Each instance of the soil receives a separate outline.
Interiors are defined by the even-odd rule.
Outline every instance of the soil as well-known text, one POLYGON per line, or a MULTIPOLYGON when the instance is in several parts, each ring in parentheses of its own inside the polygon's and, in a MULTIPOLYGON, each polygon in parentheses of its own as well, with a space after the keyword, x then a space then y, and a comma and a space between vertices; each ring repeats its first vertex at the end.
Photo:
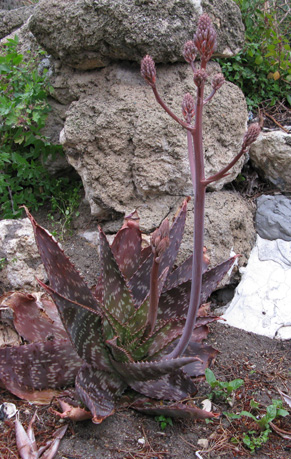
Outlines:
MULTIPOLYGON (((202 458, 228 459, 238 457, 246 458, 250 457, 280 459, 291 458, 291 415, 273 420, 275 425, 289 432, 289 438, 285 439, 272 430, 269 434, 269 440, 252 455, 242 442, 243 435, 250 431, 258 430, 256 423, 249 417, 231 420, 222 412, 239 413, 243 410, 250 411, 250 401, 254 398, 259 404, 259 412, 255 413, 261 416, 266 412, 266 407, 272 403, 272 399, 280 399, 278 389, 291 395, 291 342, 271 339, 226 326, 222 323, 211 324, 207 342, 220 351, 211 369, 219 381, 231 381, 241 377, 245 384, 236 390, 231 405, 222 399, 214 400, 212 410, 222 416, 212 422, 173 419, 171 426, 169 421, 163 431, 160 423, 154 417, 141 414, 126 407, 119 407, 113 416, 109 417, 100 425, 94 425, 90 420, 77 423, 60 420, 48 412, 48 406, 37 407, 37 417, 34 428, 38 445, 44 444, 58 427, 68 422, 69 427, 56 456, 57 459, 143 459, 202 458), (198 442, 205 438, 208 442, 204 449, 198 442)), ((81 205, 80 215, 72 224, 72 228, 65 235, 62 245, 65 251, 86 279, 90 286, 94 284, 99 268, 97 249, 78 234, 81 230, 96 229, 96 223, 91 219, 89 209, 81 205)), ((18 458, 13 419, 3 421, 0 430, 0 457, 4 459, 18 458)), ((26 428, 36 408, 27 402, 18 399, 3 389, 0 393, 0 401, 15 403, 19 411, 21 421, 26 428)), ((198 407, 211 391, 209 385, 202 379, 198 384, 198 393, 194 400, 198 407)), ((36 217, 37 221, 52 230, 57 230, 57 215, 54 223, 47 220, 47 213, 44 208, 36 217)), ((284 402, 284 408, 291 412, 291 408, 284 402)))

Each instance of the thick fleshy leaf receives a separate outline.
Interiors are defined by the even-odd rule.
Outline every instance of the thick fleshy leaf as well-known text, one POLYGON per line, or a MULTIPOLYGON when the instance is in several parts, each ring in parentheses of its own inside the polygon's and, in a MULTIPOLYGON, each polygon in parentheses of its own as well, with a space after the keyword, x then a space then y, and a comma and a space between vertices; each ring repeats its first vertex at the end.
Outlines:
POLYGON ((130 362, 126 363, 118 362, 112 360, 112 364, 113 366, 126 382, 130 383, 134 380, 141 381, 151 380, 175 371, 188 364, 193 363, 196 359, 196 357, 180 357, 180 358, 165 360, 146 362, 148 361, 140 362, 130 362))
POLYGON ((197 407, 192 403, 171 403, 167 404, 158 402, 149 398, 145 398, 143 399, 139 399, 130 405, 134 409, 145 414, 156 415, 160 415, 167 416, 175 418, 194 419, 199 419, 216 418, 220 416, 219 414, 215 414, 201 409, 197 407))
POLYGON ((99 311, 99 305, 96 299, 87 285, 73 265, 66 256, 55 240, 47 231, 37 224, 26 208, 26 213, 32 224, 38 249, 43 263, 47 273, 51 288, 64 297, 70 300, 99 311))
POLYGON ((111 361, 114 362, 112 361, 120 362, 132 362, 134 361, 128 349, 126 349, 122 346, 119 344, 117 336, 112 339, 106 341, 106 344, 111 348, 111 352, 113 356, 114 360, 111 361))
POLYGON ((191 341, 188 346, 183 355, 186 356, 197 356, 201 361, 198 360, 184 367, 184 371, 192 377, 196 377, 201 376, 205 374, 205 369, 209 367, 219 352, 211 346, 204 344, 191 341))
POLYGON ((63 322, 72 343, 76 351, 83 361, 100 367, 100 369, 109 371, 112 369, 110 363, 107 350, 103 341, 102 330, 102 319, 96 311, 74 302, 62 296, 51 288, 39 281, 40 285, 47 291, 54 300, 57 306, 63 322))
POLYGON ((112 252, 106 237, 104 233, 100 230, 99 232, 100 236, 100 255, 102 271, 103 283, 104 286, 103 299, 104 308, 121 323, 125 323, 135 312, 135 308, 130 291, 127 286, 124 278, 119 269, 112 252))
MULTIPOLYGON (((188 281, 192 279, 192 269, 193 255, 188 258, 180 265, 170 273, 168 277, 164 287, 164 291, 171 289, 188 281)), ((203 266, 202 273, 206 273, 209 263, 209 259, 205 257, 203 259, 203 266)))
POLYGON ((0 384, 8 390, 19 397, 31 400, 50 400, 55 393, 50 394, 46 389, 50 388, 54 389, 72 385, 76 375, 82 364, 82 362, 73 348, 69 340, 57 341, 53 340, 48 342, 35 343, 14 347, 6 347, 0 349, 0 384), (44 390, 43 395, 39 392, 44 390))
MULTIPOLYGON (((127 332, 127 338, 129 342, 133 342, 136 336, 142 337, 144 327, 147 325, 149 306, 150 291, 148 294, 143 304, 135 311, 133 315, 126 324, 127 332)), ((168 268, 165 268, 159 277, 158 282, 158 298, 160 297, 168 272, 168 268)))
POLYGON ((129 225, 121 228, 116 235, 112 244, 111 247, 112 252, 121 272, 126 279, 129 279, 134 273, 137 269, 140 263, 141 253, 141 246, 142 240, 141 233, 140 229, 136 226, 129 225))
POLYGON ((141 337, 145 328, 147 321, 149 306, 149 298, 147 297, 142 305, 135 311, 134 315, 130 318, 126 324, 127 331, 128 335, 127 338, 132 342, 137 337, 141 337))
MULTIPOLYGON (((189 199, 185 199, 170 229, 170 244, 168 248, 161 257, 159 271, 159 276, 165 268, 168 268, 170 273, 173 266, 179 250, 183 235, 186 217, 187 205, 189 199)), ((139 307, 145 299, 148 293, 150 286, 150 274, 152 266, 153 254, 151 253, 141 266, 138 269, 129 281, 129 286, 133 296, 136 307, 139 307)))
POLYGON ((15 292, 4 300, 1 304, 1 307, 5 306, 11 308, 13 311, 13 322, 16 330, 27 342, 34 342, 45 341, 48 339, 55 339, 60 340, 68 339, 68 336, 61 321, 55 304, 43 294, 24 294, 19 292, 15 292))
MULTIPOLYGON (((189 281, 163 293, 160 298, 158 312, 158 319, 162 320, 166 320, 177 317, 186 317, 189 305, 191 286, 191 282, 189 281)), ((207 271, 203 274, 202 281, 201 299, 200 300, 201 304, 205 302, 231 267, 238 256, 235 256, 207 271)))
POLYGON ((215 289, 216 289, 218 285, 226 274, 231 268, 236 260, 240 255, 236 255, 214 267, 203 274, 202 280, 201 303, 204 303, 215 289))
POLYGON ((142 342, 132 350, 132 354, 135 360, 139 360, 145 357, 151 357, 160 353, 161 350, 167 346, 174 340, 181 335, 184 325, 184 320, 181 321, 174 319, 160 325, 160 328, 155 330, 153 334, 142 342))
POLYGON ((135 381, 129 383, 130 387, 136 391, 148 397, 164 400, 172 400, 179 401, 190 396, 194 396, 197 392, 196 386, 191 378, 181 370, 176 370, 175 373, 165 375, 158 379, 146 381, 135 381))
POLYGON ((99 424, 107 417, 114 413, 116 397, 120 396, 127 386, 115 373, 111 373, 103 372, 88 365, 84 365, 79 372, 76 379, 76 389, 79 396, 82 401, 90 410, 93 416, 92 420, 94 423, 99 424))

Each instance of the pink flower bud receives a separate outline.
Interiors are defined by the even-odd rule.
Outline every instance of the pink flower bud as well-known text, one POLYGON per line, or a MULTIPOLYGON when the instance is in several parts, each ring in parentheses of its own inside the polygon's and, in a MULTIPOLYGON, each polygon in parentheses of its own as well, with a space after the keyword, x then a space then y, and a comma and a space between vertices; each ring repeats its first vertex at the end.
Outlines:
POLYGON ((254 123, 250 125, 247 131, 244 136, 243 140, 243 144, 242 148, 244 149, 251 145, 254 141, 255 142, 259 135, 261 131, 260 125, 258 123, 254 123))
POLYGON ((196 71, 195 70, 194 77, 194 82, 197 87, 200 87, 207 79, 207 74, 205 70, 206 69, 200 69, 196 71))
POLYGON ((193 97, 192 98, 191 94, 188 93, 184 96, 182 104, 182 113, 187 122, 190 122, 193 117, 194 117, 195 113, 195 103, 193 97))
POLYGON ((196 49, 193 41, 189 40, 191 41, 187 41, 184 46, 183 55, 186 61, 190 64, 194 62, 196 57, 196 49))
POLYGON ((147 55, 142 59, 141 64, 141 73, 142 77, 146 80, 146 82, 153 86, 155 85, 156 77, 156 73, 155 64, 151 56, 147 55))
POLYGON ((218 90, 225 82, 225 79, 222 73, 217 73, 213 78, 212 83, 212 87, 214 90, 218 90))
POLYGON ((211 20, 207 14, 203 14, 199 19, 198 26, 196 32, 194 36, 194 44, 198 51, 201 57, 207 61, 211 58, 216 46, 216 32, 212 24, 211 20))

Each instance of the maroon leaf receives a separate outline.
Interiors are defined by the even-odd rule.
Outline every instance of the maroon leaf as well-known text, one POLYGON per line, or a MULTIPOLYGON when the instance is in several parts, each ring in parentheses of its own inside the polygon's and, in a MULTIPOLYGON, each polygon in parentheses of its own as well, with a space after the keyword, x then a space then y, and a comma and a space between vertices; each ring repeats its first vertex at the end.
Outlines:
MULTIPOLYGON (((165 268, 168 268, 170 273, 173 266, 179 250, 183 235, 186 217, 187 204, 189 199, 185 199, 170 229, 170 244, 168 248, 161 257, 159 272, 159 276, 165 268)), ((136 307, 139 307, 144 301, 149 291, 150 285, 150 274, 152 266, 153 256, 152 252, 144 262, 133 275, 129 282, 129 287, 132 293, 136 307)))
POLYGON ((155 398, 163 400, 174 400, 179 401, 190 396, 194 396, 197 392, 196 386, 191 378, 181 370, 176 370, 175 373, 165 375, 159 379, 152 380, 146 381, 135 381, 129 383, 130 387, 140 393, 149 397, 155 398))
POLYGON ((39 281, 40 285, 47 291, 54 300, 57 306, 63 322, 72 343, 78 354, 83 361, 100 367, 100 369, 109 371, 112 370, 109 359, 107 350, 103 341, 102 330, 101 326, 102 320, 100 316, 96 311, 74 302, 62 296, 51 288, 39 281))
POLYGON ((236 255, 218 265, 204 273, 202 279, 201 303, 205 302, 211 294, 217 287, 220 282, 233 265, 235 261, 240 255, 236 255))
MULTIPOLYGON (((172 289, 162 293, 159 303, 158 314, 158 320, 166 320, 177 317, 186 317, 189 305, 191 286, 191 282, 189 281, 172 289)), ((208 298, 231 267, 237 257, 237 255, 205 272, 202 278, 202 286, 200 304, 204 303, 208 298)))
POLYGON ((182 367, 195 361, 197 357, 181 357, 175 359, 155 361, 147 362, 149 361, 139 362, 129 362, 125 363, 119 362, 112 360, 112 364, 116 371, 121 375, 124 380, 131 384, 131 382, 135 380, 142 381, 150 380, 158 378, 161 376, 174 372, 178 369, 182 367))
POLYGON ((167 404, 158 402, 149 398, 145 398, 143 399, 139 399, 131 404, 131 408, 143 413, 153 415, 162 415, 171 417, 175 418, 194 419, 200 419, 215 418, 219 417, 219 414, 216 414, 202 410, 197 407, 192 403, 171 403, 167 404))
POLYGON ((116 397, 120 396, 127 386, 115 373, 109 373, 101 371, 85 364, 80 370, 76 379, 76 389, 79 396, 82 401, 90 410, 93 416, 92 422, 99 424, 107 417, 114 413, 116 397))
POLYGON ((0 348, 0 379, 1 385, 17 396, 21 398, 32 400, 45 398, 46 402, 48 397, 51 399, 54 393, 50 394, 48 390, 48 396, 45 391, 43 395, 38 392, 48 388, 59 388, 73 384, 76 375, 81 366, 82 362, 73 348, 69 340, 65 340, 57 341, 54 340, 46 342, 36 343, 14 347, 0 348))
POLYGON ((54 239, 47 231, 37 224, 26 208, 26 213, 32 224, 37 244, 41 258, 47 273, 51 288, 68 299, 89 307, 98 311, 100 306, 85 282, 54 239))
POLYGON ((6 298, 3 305, 10 307, 13 311, 13 322, 16 330, 27 342, 34 342, 45 341, 48 339, 69 339, 61 321, 56 307, 54 303, 43 295, 34 294, 25 294, 17 292, 6 298), (37 299, 37 295, 40 297, 37 299))
POLYGON ((121 273, 113 255, 106 237, 104 233, 100 229, 100 254, 104 289, 103 296, 103 302, 105 309, 121 323, 125 323, 135 312, 135 308, 131 294, 121 273))
POLYGON ((113 339, 109 340, 106 341, 107 344, 111 349, 112 354, 114 358, 117 362, 125 362, 132 361, 133 363, 133 359, 129 351, 118 344, 118 339, 119 338, 115 337, 113 339))
POLYGON ((134 273, 137 269, 140 263, 141 253, 141 241, 142 243, 141 233, 140 229, 136 226, 127 226, 121 228, 116 235, 112 244, 111 247, 112 252, 121 272, 126 279, 129 279, 134 273))
MULTIPOLYGON (((218 353, 218 351, 211 346, 191 341, 185 351, 183 355, 186 356, 197 356, 201 361, 198 360, 185 366, 184 371, 188 374, 193 377, 201 376, 205 374, 205 369, 209 367, 215 358, 218 353)), ((195 333, 194 336, 192 334, 192 339, 195 338, 195 333)))
POLYGON ((169 321, 161 323, 159 328, 155 330, 153 334, 145 340, 137 347, 131 352, 135 360, 139 360, 146 355, 149 358, 160 353, 161 350, 174 340, 181 335, 184 325, 184 319, 182 321, 175 319, 169 321))
MULTIPOLYGON (((192 279, 192 270, 193 254, 174 270, 171 273, 168 277, 164 287, 164 291, 171 289, 192 279)), ((207 269, 209 264, 209 260, 208 259, 204 257, 203 260, 203 271, 201 272, 205 273, 207 269)))

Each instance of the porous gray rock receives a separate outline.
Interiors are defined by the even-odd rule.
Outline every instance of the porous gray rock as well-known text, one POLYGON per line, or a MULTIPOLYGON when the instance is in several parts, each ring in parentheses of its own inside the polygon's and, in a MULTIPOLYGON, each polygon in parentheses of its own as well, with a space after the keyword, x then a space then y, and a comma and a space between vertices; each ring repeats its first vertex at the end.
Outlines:
POLYGON ((204 12, 209 12, 219 32, 217 54, 230 56, 237 53, 243 45, 244 37, 244 31, 239 8, 232 0, 225 0, 218 2, 194 0, 169 1, 157 0, 153 2, 146 0, 121 0, 117 1, 109 0, 78 0, 73 2, 69 0, 45 0, 38 3, 29 22, 29 27, 41 45, 52 55, 68 65, 76 68, 89 69, 106 66, 113 59, 139 62, 145 54, 150 54, 158 63, 169 63, 183 60, 181 51, 185 42, 192 38, 199 16, 204 12))
POLYGON ((255 165, 266 179, 267 179, 283 192, 291 191, 291 134, 288 134, 282 131, 271 131, 269 132, 262 132, 254 144, 253 143, 250 149, 250 157, 255 165))
MULTIPOLYGON (((111 64, 103 69, 90 72, 90 87, 82 87, 76 83, 76 73, 68 80, 70 88, 78 88, 81 98, 70 104, 61 138, 69 162, 81 176, 92 214, 100 218, 113 211, 124 214, 129 208, 141 205, 145 202, 166 196, 188 195, 192 193, 187 153, 186 132, 164 112, 156 102, 151 90, 140 77, 139 68, 134 64, 111 64)), ((212 175, 230 162, 240 149, 242 138, 246 129, 247 111, 244 97, 239 88, 227 82, 205 108, 204 125, 204 141, 206 168, 206 176, 212 175)), ((173 111, 180 117, 183 94, 193 91, 193 73, 187 64, 157 65, 159 92, 173 111)), ((223 185, 234 179, 240 171, 244 161, 243 157, 230 172, 230 175, 213 185, 212 189, 221 189, 223 185)), ((211 91, 210 84, 211 78, 220 68, 212 63, 209 67, 209 82, 206 89, 206 95, 211 91)), ((76 93, 76 89, 71 89, 67 92, 76 93)), ((65 96, 63 87, 61 97, 65 96)), ((58 97, 57 89, 54 97, 58 97)))
POLYGON ((25 23, 32 13, 34 6, 28 6, 20 8, 8 10, 1 9, 1 3, 0 6, 0 39, 5 37, 14 31, 18 29, 25 23))
MULTIPOLYGON (((241 255, 239 259, 239 265, 242 266, 246 264, 250 253, 255 243, 256 235, 253 218, 254 209, 236 192, 226 191, 206 192, 205 213, 205 233, 204 244, 207 248, 207 252, 210 259, 210 266, 215 266, 228 258, 231 251, 241 255)), ((183 261, 193 249, 193 200, 190 200, 188 207, 185 232, 179 256, 179 261, 183 261)))
POLYGON ((256 224, 256 230, 260 237, 269 240, 281 239, 287 241, 291 241, 291 198, 283 195, 277 195, 273 196, 269 195, 262 195, 257 199, 256 224))
POLYGON ((45 271, 41 262, 35 241, 32 227, 28 218, 16 220, 4 220, 0 221, 0 244, 1 258, 5 259, 3 267, 0 271, 0 287, 4 286, 4 291, 15 290, 21 290, 32 291, 39 290, 39 286, 35 276, 42 279, 47 279, 45 271))

